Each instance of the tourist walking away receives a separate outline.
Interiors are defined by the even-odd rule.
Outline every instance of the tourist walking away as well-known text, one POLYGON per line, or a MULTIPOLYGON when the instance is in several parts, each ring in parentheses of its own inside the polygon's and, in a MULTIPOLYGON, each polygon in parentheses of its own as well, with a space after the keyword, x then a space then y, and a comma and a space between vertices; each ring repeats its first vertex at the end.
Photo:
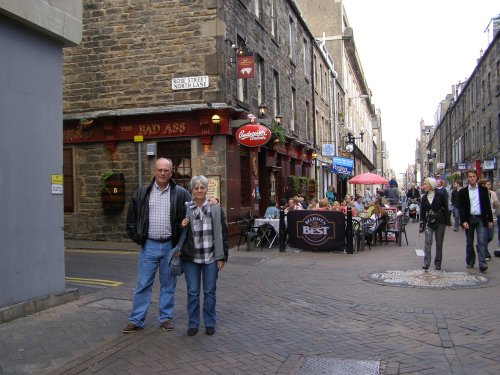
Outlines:
POLYGON ((455 181, 453 184, 453 189, 451 193, 451 198, 452 210, 454 221, 454 231, 459 231, 461 226, 459 210, 459 190, 461 189, 461 185, 459 181, 455 181))
POLYGON ((138 268, 137 281, 133 296, 132 310, 128 318, 129 322, 122 331, 126 333, 131 333, 144 327, 144 323, 150 302, 152 288, 157 269, 159 269, 160 290, 159 301, 159 321, 163 330, 170 332, 173 328, 172 318, 174 309, 174 297, 176 285, 176 276, 172 275, 168 263, 168 257, 171 250, 178 242, 182 233, 181 223, 185 216, 185 202, 190 201, 191 197, 187 190, 178 185, 171 179, 172 171, 172 160, 164 158, 158 158, 153 171, 154 178, 150 184, 139 188, 134 192, 128 211, 126 222, 126 228, 128 236, 141 247, 138 258, 138 268))
POLYGON ((477 233, 477 249, 479 265, 479 269, 482 273, 488 269, 486 262, 487 251, 488 229, 493 226, 493 218, 487 189, 477 183, 478 179, 477 173, 474 169, 467 172, 468 185, 459 191, 459 198, 460 218, 462 225, 466 232, 466 260, 467 268, 474 268, 476 257, 474 250, 474 238, 477 233))
POLYGON ((187 289, 188 336, 195 336, 198 332, 200 321, 200 283, 203 282, 203 318, 206 334, 211 335, 215 334, 216 320, 216 283, 219 272, 223 269, 228 257, 228 230, 225 215, 220 205, 210 205, 206 197, 208 190, 208 179, 203 175, 192 177, 190 184, 193 200, 191 204, 189 217, 182 220, 182 227, 188 227, 187 238, 182 251, 183 257, 183 266, 187 289))
POLYGON ((424 258, 424 262, 423 269, 428 271, 432 258, 431 250, 433 242, 433 238, 435 237, 436 248, 434 262, 434 268, 441 271, 442 263, 442 253, 445 228, 449 221, 448 205, 444 195, 439 193, 436 188, 438 182, 433 178, 428 178, 424 180, 424 193, 421 199, 421 227, 420 231, 425 233, 424 258))

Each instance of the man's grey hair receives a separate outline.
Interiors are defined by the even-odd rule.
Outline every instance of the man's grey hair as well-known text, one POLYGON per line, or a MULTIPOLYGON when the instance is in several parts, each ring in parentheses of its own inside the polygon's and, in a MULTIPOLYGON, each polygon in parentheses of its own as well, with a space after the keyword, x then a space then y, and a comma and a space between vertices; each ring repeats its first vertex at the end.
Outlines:
POLYGON ((208 188, 208 180, 205 176, 201 175, 199 176, 193 176, 190 181, 190 188, 192 189, 199 183, 200 183, 206 187, 204 188, 208 188))

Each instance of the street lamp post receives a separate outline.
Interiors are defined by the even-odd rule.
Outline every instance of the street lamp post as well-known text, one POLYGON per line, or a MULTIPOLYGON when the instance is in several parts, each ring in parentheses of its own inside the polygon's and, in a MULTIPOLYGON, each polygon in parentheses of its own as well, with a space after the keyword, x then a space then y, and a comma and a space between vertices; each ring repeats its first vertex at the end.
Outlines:
MULTIPOLYGON (((350 132, 347 133, 347 140, 346 151, 347 151, 353 154, 353 176, 355 176, 356 168, 356 150, 357 146, 355 142, 356 139, 360 139, 362 143, 363 141, 364 133, 362 130, 359 137, 354 137, 352 133, 350 132)), ((354 187, 355 197, 357 194, 357 190, 355 185, 354 187)))

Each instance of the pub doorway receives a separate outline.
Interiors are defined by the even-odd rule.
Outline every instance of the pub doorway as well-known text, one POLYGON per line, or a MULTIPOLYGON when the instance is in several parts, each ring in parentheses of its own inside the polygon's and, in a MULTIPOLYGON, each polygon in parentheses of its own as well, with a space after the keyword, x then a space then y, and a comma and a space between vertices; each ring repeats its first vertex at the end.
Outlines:
POLYGON ((190 191, 189 183, 192 176, 191 149, 191 143, 190 139, 185 141, 172 141, 158 142, 157 147, 157 157, 163 157, 171 159, 173 163, 172 179, 178 184, 190 191))

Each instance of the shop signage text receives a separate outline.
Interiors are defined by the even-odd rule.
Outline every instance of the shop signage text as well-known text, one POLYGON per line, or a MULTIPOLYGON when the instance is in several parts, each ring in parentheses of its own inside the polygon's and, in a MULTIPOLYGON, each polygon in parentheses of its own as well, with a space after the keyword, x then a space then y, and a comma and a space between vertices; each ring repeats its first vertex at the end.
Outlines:
POLYGON ((340 157, 333 157, 332 160, 332 168, 331 172, 339 174, 347 175, 351 175, 353 171, 353 167, 354 163, 353 159, 344 158, 340 157))
POLYGON ((237 130, 236 134, 236 138, 239 143, 245 146, 250 147, 257 147, 266 144, 270 140, 271 136, 270 130, 266 127, 260 124, 253 124, 249 123, 242 126, 237 130))
POLYGON ((190 77, 172 78, 172 90, 183 90, 188 89, 207 88, 209 85, 209 76, 193 76, 195 77, 190 77))

